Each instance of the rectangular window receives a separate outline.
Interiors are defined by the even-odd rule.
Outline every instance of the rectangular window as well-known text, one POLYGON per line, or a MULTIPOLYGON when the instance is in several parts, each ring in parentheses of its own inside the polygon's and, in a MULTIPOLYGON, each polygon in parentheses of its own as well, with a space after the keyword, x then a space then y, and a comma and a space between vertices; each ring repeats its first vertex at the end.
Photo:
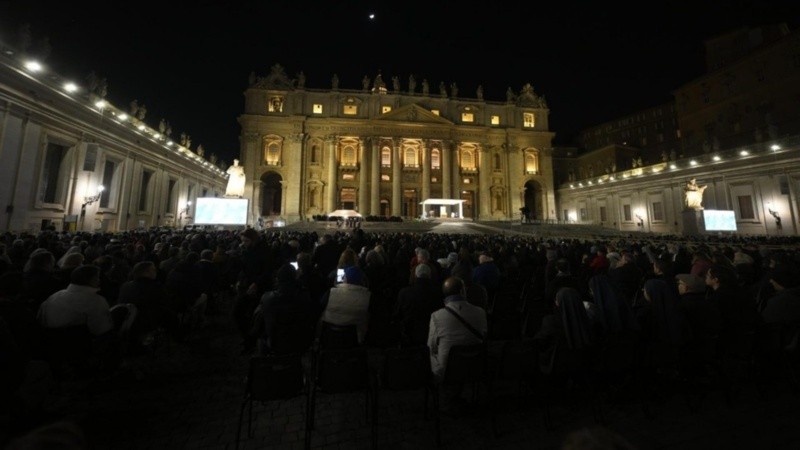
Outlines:
POLYGON ((623 206, 623 213, 624 221, 628 222, 632 221, 631 206, 628 204, 624 205, 623 206))
POLYGON ((348 115, 357 115, 358 111, 358 107, 355 105, 344 105, 343 108, 343 114, 348 115))
POLYGON ((391 181, 390 175, 386 174, 382 174, 381 177, 381 181, 387 181, 385 182, 391 181))
POLYGON ((86 153, 84 160, 83 171, 94 172, 96 165, 97 156, 98 150, 98 146, 95 144, 87 144, 86 153))
POLYGON ((527 128, 531 128, 535 126, 535 117, 533 113, 523 113, 523 127, 527 128))
POLYGON ((382 107, 382 113, 384 114, 389 112, 393 109, 391 108, 393 107, 385 105, 383 106, 382 107))
POLYGON ((585 221, 588 220, 587 208, 580 208, 580 217, 581 221, 585 221))
POLYGON ((99 206, 102 208, 108 208, 110 204, 111 195, 113 180, 116 164, 112 161, 106 160, 104 166, 102 182, 102 186, 104 186, 104 189, 101 194, 99 206))
POLYGON ((313 104, 312 109, 313 114, 322 114, 323 112, 323 105, 321 104, 313 104))
POLYGON ((500 125, 500 117, 496 115, 492 115, 491 118, 491 125, 500 125))
POLYGON ((755 219, 755 215, 752 201, 752 197, 749 195, 742 196, 737 197, 738 202, 740 219, 755 219))
POLYGON ((139 196, 138 207, 139 211, 146 211, 147 207, 149 184, 152 176, 152 172, 147 171, 143 171, 141 180, 139 196))
POLYGON ((474 122, 474 117, 473 113, 469 113, 465 112, 466 113, 462 113, 461 118, 462 116, 462 122, 466 122, 470 123, 474 122))
POLYGON ((600 221, 602 222, 606 222, 607 220, 607 214, 606 207, 604 206, 600 206, 599 209, 600 221))
POLYGON ((354 174, 350 173, 346 173, 342 175, 342 179, 345 180, 353 180, 355 179, 354 174))
POLYGON ((58 191, 61 168, 64 158, 68 150, 68 147, 50 143, 47 147, 44 160, 44 165, 42 175, 42 190, 41 201, 44 203, 58 203, 58 191))
POLYGON ((174 194, 175 196, 175 187, 178 180, 170 179, 168 183, 167 203, 166 208, 166 213, 170 213, 174 212, 173 208, 175 203, 174 194))
POLYGON ((653 202, 652 205, 652 213, 651 213, 653 222, 654 221, 663 221, 664 219, 663 206, 662 202, 653 202))
POLYGON ((563 209, 563 220, 566 222, 570 221, 569 220, 569 212, 566 208, 564 211, 563 209))

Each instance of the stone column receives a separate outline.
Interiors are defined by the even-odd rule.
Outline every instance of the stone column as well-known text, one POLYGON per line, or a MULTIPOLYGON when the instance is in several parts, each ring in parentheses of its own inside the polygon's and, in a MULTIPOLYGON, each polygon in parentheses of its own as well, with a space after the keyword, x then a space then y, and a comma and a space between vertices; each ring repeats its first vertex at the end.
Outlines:
POLYGON ((451 159, 452 163, 451 168, 452 169, 451 180, 452 185, 451 194, 453 199, 461 199, 461 186, 460 161, 457 143, 451 140, 450 147, 450 151, 452 154, 451 159))
POLYGON ((441 156, 442 192, 442 197, 445 199, 449 199, 453 198, 451 195, 451 167, 452 163, 451 150, 449 142, 445 141, 442 144, 440 156, 441 156))
POLYGON ((289 224, 299 220, 302 212, 301 203, 305 195, 303 186, 300 174, 304 171, 302 154, 305 138, 304 133, 296 133, 288 136, 281 156, 284 169, 284 174, 299 174, 296 176, 284 176, 281 181, 282 193, 281 215, 289 224))
POLYGON ((492 164, 492 158, 489 152, 485 146, 481 145, 478 149, 479 175, 479 184, 476 190, 478 191, 478 208, 479 213, 478 217, 481 219, 487 219, 491 217, 494 206, 492 202, 491 194, 490 190, 491 186, 491 179, 490 174, 493 169, 492 164))
POLYGON ((380 172, 381 168, 380 153, 380 143, 378 138, 372 138, 371 141, 372 150, 371 161, 371 191, 370 214, 374 215, 378 215, 380 211, 380 172))
POLYGON ((392 157, 392 203, 391 208, 393 216, 400 216, 402 211, 401 204, 401 179, 402 175, 401 164, 401 158, 400 156, 402 149, 399 138, 395 138, 393 142, 392 157))
POLYGON ((428 140, 423 140, 422 143, 421 162, 422 166, 422 196, 421 200, 424 201, 430 198, 431 194, 431 178, 430 151, 431 151, 428 140))
POLYGON ((252 180, 252 203, 252 215, 251 217, 255 220, 262 215, 261 195, 262 187, 262 180, 252 180))
POLYGON ((337 176, 336 145, 336 137, 328 137, 325 142, 326 142, 328 149, 328 165, 327 170, 328 174, 327 179, 328 184, 327 189, 327 209, 326 213, 336 210, 338 208, 337 195, 337 176))
POLYGON ((358 170, 359 181, 358 202, 357 209, 364 217, 370 213, 368 182, 369 167, 367 161, 369 153, 366 148, 366 142, 363 138, 359 139, 358 170))

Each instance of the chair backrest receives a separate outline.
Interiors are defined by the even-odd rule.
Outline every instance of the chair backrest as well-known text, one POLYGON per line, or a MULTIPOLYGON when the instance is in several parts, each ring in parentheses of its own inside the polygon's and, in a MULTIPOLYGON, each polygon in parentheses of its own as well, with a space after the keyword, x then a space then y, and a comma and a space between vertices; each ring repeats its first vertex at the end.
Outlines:
POLYGON ((89 357, 92 352, 92 335, 86 325, 75 326, 56 328, 43 328, 43 335, 45 346, 45 351, 50 361, 72 361, 81 360, 89 357))
POLYGON ((341 349, 357 347, 359 345, 358 340, 357 328, 355 324, 347 325, 338 325, 323 321, 321 325, 319 344, 321 350, 326 349, 341 349))
POLYGON ((138 310, 136 305, 131 303, 124 303, 115 305, 109 309, 115 328, 120 336, 123 337, 127 336, 138 314, 138 310))
POLYGON ((275 322, 270 337, 270 352, 278 354, 305 353, 312 345, 314 337, 314 329, 310 319, 304 312, 298 312, 282 317, 275 322))
POLYGON ((365 347, 329 349, 320 350, 317 360, 317 368, 315 382, 317 387, 321 390, 328 393, 337 393, 350 392, 369 388, 369 372, 367 351, 365 347))
POLYGON ((486 344, 461 345, 456 345, 450 348, 447 360, 443 382, 445 384, 454 384, 486 381, 488 376, 488 354, 486 344))
POLYGON ((490 314, 488 328, 489 339, 494 340, 513 340, 522 338, 523 320, 522 313, 517 311, 495 311, 490 314))
POLYGON ((390 390, 407 390, 427 387, 432 381, 429 347, 425 346, 412 346, 414 347, 391 348, 384 350, 384 359, 381 371, 381 387, 390 390))
POLYGON ((515 341, 509 341, 504 343, 498 365, 496 374, 499 379, 520 380, 526 379, 533 376, 538 373, 538 358, 539 348, 537 342, 532 340, 519 340, 515 341))
POLYGON ((305 378, 301 355, 297 354, 292 355, 256 356, 251 358, 246 387, 247 392, 254 401, 267 401, 293 398, 304 393, 305 385, 305 378))

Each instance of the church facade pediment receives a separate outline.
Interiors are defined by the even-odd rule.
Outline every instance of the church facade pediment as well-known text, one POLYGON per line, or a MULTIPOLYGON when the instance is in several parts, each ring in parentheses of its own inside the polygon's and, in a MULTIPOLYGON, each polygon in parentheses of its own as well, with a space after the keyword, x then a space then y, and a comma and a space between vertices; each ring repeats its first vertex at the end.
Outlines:
POLYGON ((453 125, 452 122, 437 115, 426 109, 415 104, 412 104, 401 107, 396 110, 391 111, 375 119, 377 121, 415 122, 428 124, 453 125))

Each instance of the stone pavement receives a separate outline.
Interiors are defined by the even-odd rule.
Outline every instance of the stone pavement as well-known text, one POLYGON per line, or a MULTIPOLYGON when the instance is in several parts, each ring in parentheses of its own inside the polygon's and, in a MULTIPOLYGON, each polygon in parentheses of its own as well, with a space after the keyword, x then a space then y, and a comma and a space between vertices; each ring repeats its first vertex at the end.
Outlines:
MULTIPOLYGON (((64 384, 55 409, 55 417, 76 422, 83 428, 90 449, 234 449, 248 357, 239 354, 239 340, 229 314, 214 315, 198 339, 185 343, 173 342, 162 348, 152 357, 147 356, 128 363, 125 370, 111 379, 89 383, 79 382, 64 384)), ((763 399, 753 390, 744 390, 732 406, 727 406, 721 394, 712 394, 703 401, 699 411, 690 413, 681 397, 669 397, 654 406, 655 418, 647 419, 635 402, 605 405, 603 412, 606 427, 624 437, 638 449, 800 449, 800 402, 783 383, 774 383, 763 399)), ((495 438, 488 415, 468 410, 459 417, 443 416, 441 421, 442 449, 558 449, 570 431, 595 425, 590 409, 585 403, 555 405, 553 412, 555 428, 551 431, 545 430, 541 405, 535 396, 521 403, 514 384, 496 385, 499 436, 495 438)), ((315 429, 311 434, 312 448, 339 449, 371 448, 371 427, 365 418, 363 394, 319 395, 315 429)), ((433 421, 424 417, 422 392, 384 393, 380 397, 378 448, 387 449, 436 448, 433 421)), ((241 449, 303 449, 304 423, 304 403, 302 399, 253 406, 253 437, 247 437, 244 423, 241 449)))

